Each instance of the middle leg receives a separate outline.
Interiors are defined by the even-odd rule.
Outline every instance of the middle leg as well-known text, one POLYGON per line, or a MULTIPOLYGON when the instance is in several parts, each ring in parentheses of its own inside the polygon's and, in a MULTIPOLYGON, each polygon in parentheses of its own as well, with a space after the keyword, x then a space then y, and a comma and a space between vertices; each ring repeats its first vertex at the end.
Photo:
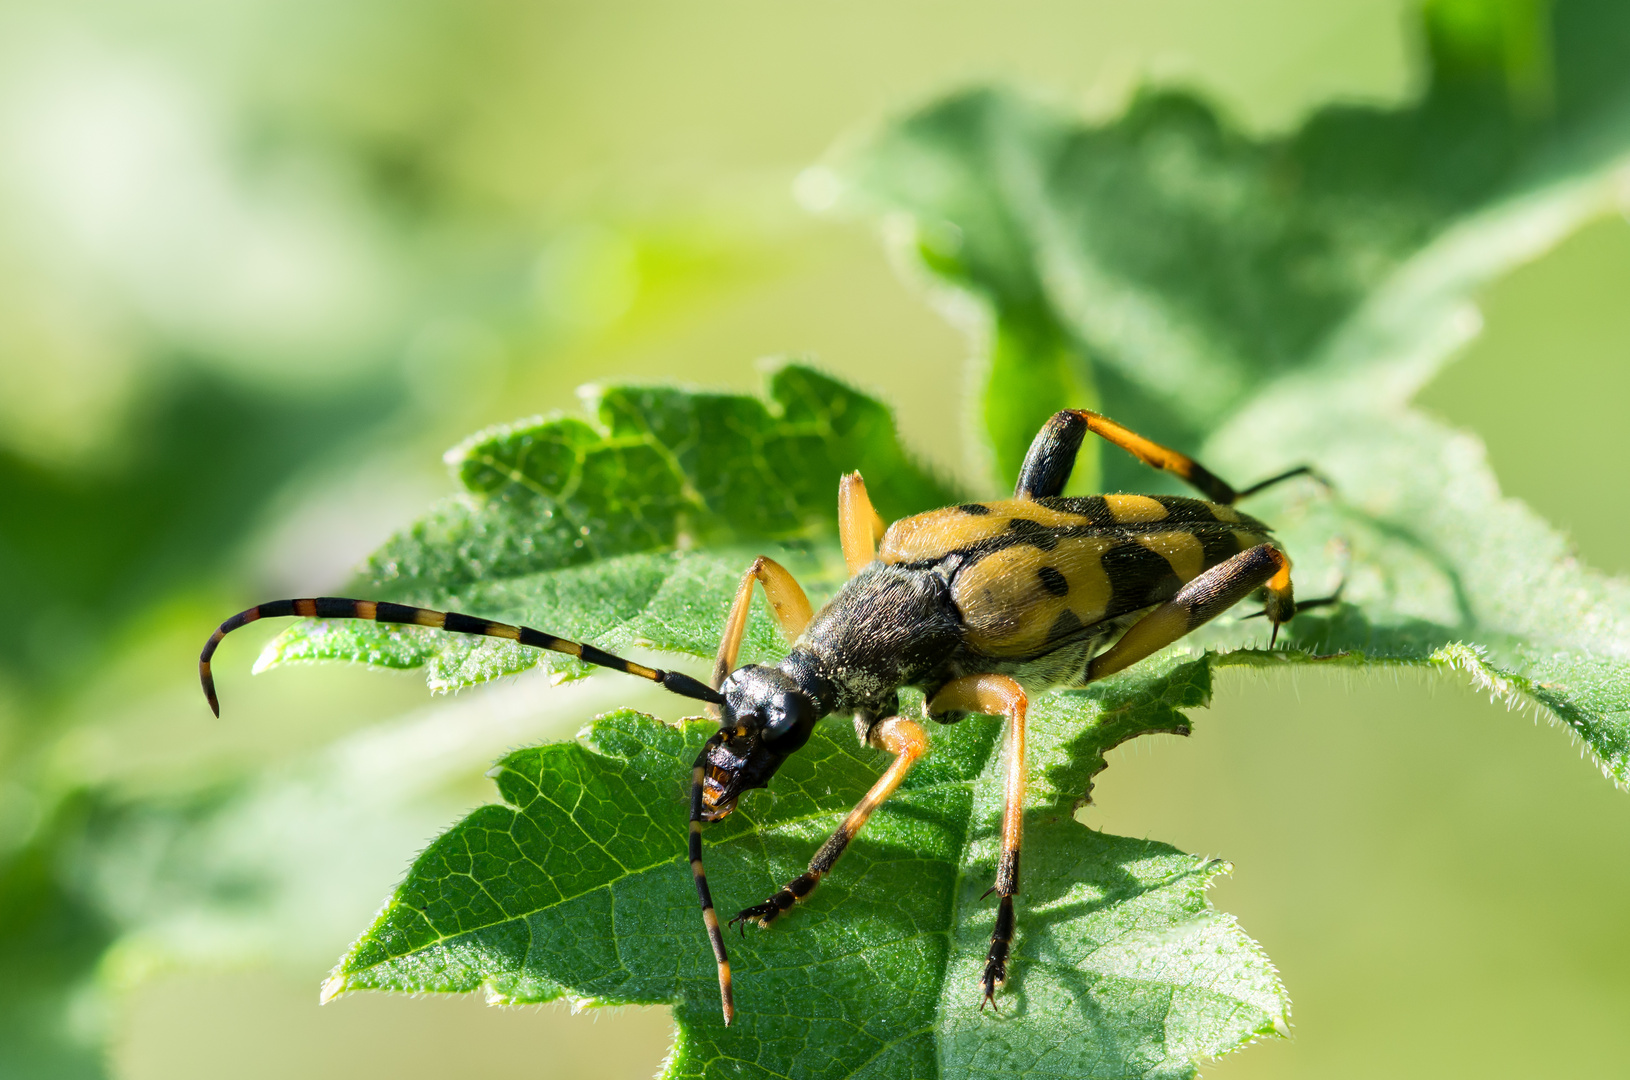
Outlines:
POLYGON ((872 506, 861 474, 856 471, 845 475, 840 480, 838 513, 840 541, 845 560, 851 576, 856 574, 875 559, 877 543, 885 532, 884 522, 872 506))
POLYGON ((1007 967, 1015 926, 1013 898, 1018 891, 1020 853, 1022 845, 1023 807, 1027 776, 1025 763, 1027 696, 1021 685, 1008 676, 988 674, 958 678, 941 689, 929 704, 930 714, 958 711, 1004 716, 1007 722, 1006 777, 1000 851, 993 891, 1000 897, 998 912, 980 985, 983 994, 981 1009, 988 1003, 994 1007, 994 991, 1007 982, 1007 967))

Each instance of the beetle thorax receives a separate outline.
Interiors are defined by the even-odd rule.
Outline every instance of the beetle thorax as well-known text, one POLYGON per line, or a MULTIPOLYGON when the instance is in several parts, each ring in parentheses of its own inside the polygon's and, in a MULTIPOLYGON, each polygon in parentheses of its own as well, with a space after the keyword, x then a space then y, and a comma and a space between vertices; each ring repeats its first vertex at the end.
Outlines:
POLYGON ((782 667, 803 685, 824 683, 832 689, 822 703, 826 712, 870 712, 880 716, 892 708, 899 687, 922 684, 955 653, 961 641, 961 629, 946 580, 936 569, 873 564, 854 576, 812 622, 782 667))

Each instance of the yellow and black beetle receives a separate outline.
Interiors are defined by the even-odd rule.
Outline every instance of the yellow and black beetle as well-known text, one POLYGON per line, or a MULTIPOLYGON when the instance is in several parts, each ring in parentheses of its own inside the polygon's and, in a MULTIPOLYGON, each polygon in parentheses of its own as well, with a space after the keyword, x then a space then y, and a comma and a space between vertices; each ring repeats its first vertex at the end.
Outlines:
POLYGON ((734 1016, 728 957, 702 865, 701 825, 728 816, 744 791, 765 786, 786 758, 805 744, 821 717, 852 713, 860 740, 895 755, 894 761, 799 875, 766 901, 744 909, 729 922, 768 924, 811 893, 878 806, 888 799, 929 745, 923 726, 899 712, 899 689, 922 688, 929 718, 950 723, 972 712, 1006 718, 1005 807, 994 887, 1000 903, 980 985, 984 1006, 1006 980, 1019 880, 1028 695, 1052 687, 1089 684, 1149 656, 1260 589, 1274 633, 1296 613, 1288 561, 1263 523, 1232 509, 1236 500, 1291 477, 1311 473, 1302 466, 1238 492, 1194 461, 1087 410, 1064 410, 1053 416, 1032 442, 1011 500, 966 504, 905 518, 885 529, 857 472, 841 478, 839 493, 839 536, 851 577, 818 614, 791 574, 771 559, 759 557, 741 579, 716 659, 711 687, 681 673, 660 671, 531 628, 386 602, 323 598, 273 601, 232 616, 213 633, 199 657, 201 682, 213 710, 220 714, 209 663, 223 636, 250 621, 273 616, 364 619, 504 638, 652 680, 683 696, 707 702, 721 724, 694 762, 688 855, 716 959, 725 1023, 734 1016), (1145 495, 1061 496, 1083 439, 1089 431, 1195 486, 1207 499, 1145 495), (761 583, 792 650, 777 665, 736 666, 755 581, 761 583))

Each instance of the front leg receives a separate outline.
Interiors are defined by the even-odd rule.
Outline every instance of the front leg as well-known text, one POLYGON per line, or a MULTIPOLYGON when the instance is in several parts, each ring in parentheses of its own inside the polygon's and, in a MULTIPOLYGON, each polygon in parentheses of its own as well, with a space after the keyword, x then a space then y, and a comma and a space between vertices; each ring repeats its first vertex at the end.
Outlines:
POLYGON ((879 722, 871 735, 872 744, 895 754, 896 759, 817 852, 805 872, 790 882, 765 902, 744 909, 728 922, 732 926, 739 922, 756 922, 762 927, 768 927, 773 920, 810 894, 823 877, 829 872, 855 835, 859 833, 875 809, 893 794, 914 764, 927 750, 927 736, 921 726, 907 718, 896 716, 879 722))
POLYGON ((1007 722, 1006 775, 1000 853, 993 890, 1001 899, 980 986, 983 993, 981 1009, 988 1003, 994 1007, 994 991, 1007 982, 1007 967, 1015 925, 1013 898, 1018 892, 1019 866, 1023 826, 1023 806, 1026 783, 1026 736, 1027 694, 1014 679, 1002 675, 989 674, 962 677, 947 684, 929 703, 930 714, 958 711, 1004 716, 1007 722))
POLYGON ((812 608, 803 590, 789 571, 768 557, 760 556, 750 566, 741 579, 726 621, 726 625, 717 654, 711 684, 716 691, 734 669, 751 610, 752 589, 755 582, 762 584, 774 614, 789 645, 796 641, 813 617, 812 608))

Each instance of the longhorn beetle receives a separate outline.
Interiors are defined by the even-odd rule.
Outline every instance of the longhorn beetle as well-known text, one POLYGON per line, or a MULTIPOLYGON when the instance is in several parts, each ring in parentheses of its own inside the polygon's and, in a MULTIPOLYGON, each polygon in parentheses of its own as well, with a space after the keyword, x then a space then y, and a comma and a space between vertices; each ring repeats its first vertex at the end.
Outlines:
POLYGON ((1334 597, 1295 604, 1288 560, 1265 524, 1232 508, 1237 500, 1310 470, 1300 466, 1239 492, 1195 461, 1088 410, 1063 410, 1049 420, 1030 446, 1012 499, 959 505, 898 520, 885 530, 857 471, 840 479, 839 540, 851 577, 818 614, 788 570, 760 556, 740 579, 708 686, 682 673, 658 670, 535 629, 400 604, 328 597, 273 601, 229 617, 210 637, 199 658, 203 693, 219 716, 210 659, 226 633, 257 619, 276 616, 363 619, 508 639, 657 682, 674 693, 707 703, 720 724, 694 762, 690 804, 689 859, 717 966, 725 1024, 734 1014, 729 960, 702 864, 701 826, 731 814, 744 791, 764 787, 782 763, 808 740, 817 721, 831 713, 852 713, 860 741, 893 754, 894 761, 816 853, 806 870, 765 901, 743 909, 729 921, 767 926, 812 892, 867 821, 929 748, 925 728, 900 712, 898 689, 921 688, 928 718, 950 724, 973 712, 1005 717, 1005 803, 994 886, 999 905, 981 982, 981 1009, 1006 982, 1020 872, 1028 695, 1051 687, 1085 685, 1119 671, 1177 640, 1260 589, 1275 643, 1279 627, 1301 609, 1336 601, 1334 597), (1078 498, 1061 495, 1088 431, 1190 484, 1207 498, 1121 494, 1078 498), (755 582, 761 584, 792 650, 779 664, 736 667, 755 582))

